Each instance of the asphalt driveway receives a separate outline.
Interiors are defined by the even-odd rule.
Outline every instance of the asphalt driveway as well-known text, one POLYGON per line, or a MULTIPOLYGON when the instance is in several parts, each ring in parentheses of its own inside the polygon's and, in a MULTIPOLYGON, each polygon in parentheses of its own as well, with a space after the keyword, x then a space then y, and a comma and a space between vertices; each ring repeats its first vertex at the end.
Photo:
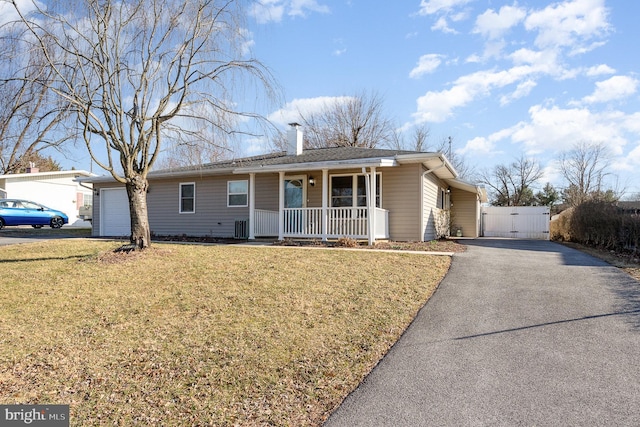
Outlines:
POLYGON ((451 269, 435 294, 400 340, 360 386, 327 421, 326 426, 640 426, 640 284, 621 271, 585 254, 552 242, 498 239, 468 240, 469 251, 454 256, 451 269))

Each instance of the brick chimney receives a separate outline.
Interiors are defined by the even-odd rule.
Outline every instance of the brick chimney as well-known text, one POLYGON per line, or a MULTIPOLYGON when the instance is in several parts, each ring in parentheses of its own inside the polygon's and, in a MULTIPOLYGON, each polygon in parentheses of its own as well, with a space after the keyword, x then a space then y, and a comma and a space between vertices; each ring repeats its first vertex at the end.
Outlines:
POLYGON ((287 155, 298 155, 302 154, 303 150, 303 133, 301 129, 300 130, 301 124, 295 123, 289 123, 290 127, 287 134, 287 155))

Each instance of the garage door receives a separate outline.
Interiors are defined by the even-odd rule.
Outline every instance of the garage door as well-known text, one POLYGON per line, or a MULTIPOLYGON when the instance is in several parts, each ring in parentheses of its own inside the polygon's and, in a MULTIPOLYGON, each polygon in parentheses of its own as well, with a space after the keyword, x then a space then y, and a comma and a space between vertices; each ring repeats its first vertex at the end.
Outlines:
POLYGON ((549 240, 549 233, 550 211, 549 207, 482 207, 482 214, 483 236, 488 237, 508 237, 517 238, 549 240))
POLYGON ((129 236, 131 233, 129 207, 127 194, 125 188, 116 188, 112 189, 102 189, 100 193, 100 236, 129 236))

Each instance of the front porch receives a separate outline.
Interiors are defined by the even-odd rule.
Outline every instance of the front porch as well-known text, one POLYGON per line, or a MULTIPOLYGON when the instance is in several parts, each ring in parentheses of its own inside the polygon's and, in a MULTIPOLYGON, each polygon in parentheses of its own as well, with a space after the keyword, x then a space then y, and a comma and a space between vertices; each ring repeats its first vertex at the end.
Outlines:
POLYGON ((264 209, 255 203, 255 173, 249 173, 249 215, 246 231, 249 240, 262 237, 276 237, 280 240, 287 238, 301 238, 326 240, 347 237, 360 240, 368 240, 371 245, 377 239, 389 239, 389 212, 379 206, 381 201, 380 192, 376 177, 376 167, 371 167, 367 170, 363 167, 360 173, 351 173, 347 175, 336 175, 342 177, 346 184, 346 192, 337 187, 337 179, 330 180, 328 169, 323 169, 321 178, 315 182, 309 171, 287 176, 283 171, 279 171, 278 210, 264 209), (309 201, 308 189, 316 189, 316 199, 309 201), (316 206, 307 207, 307 201, 316 206))
POLYGON ((388 217, 389 213, 386 209, 375 208, 373 212, 373 224, 369 222, 368 208, 364 207, 349 208, 341 207, 339 208, 284 208, 282 218, 282 228, 280 227, 279 212, 259 209, 255 209, 253 228, 250 232, 249 239, 260 237, 270 237, 277 236, 281 240, 285 238, 314 238, 323 240, 347 237, 358 239, 368 239, 371 233, 374 239, 389 239, 388 217))

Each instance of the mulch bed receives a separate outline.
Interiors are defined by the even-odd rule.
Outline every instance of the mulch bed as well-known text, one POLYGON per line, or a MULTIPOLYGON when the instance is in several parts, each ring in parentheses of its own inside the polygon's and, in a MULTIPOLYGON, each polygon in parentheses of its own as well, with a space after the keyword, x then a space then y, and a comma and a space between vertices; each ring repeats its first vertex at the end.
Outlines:
MULTIPOLYGON (((368 249, 389 250, 412 251, 445 252, 465 252, 466 246, 456 239, 443 239, 424 242, 410 242, 380 241, 376 242, 374 246, 369 246, 366 242, 358 241, 348 238, 341 238, 341 239, 324 242, 318 239, 304 239, 300 240, 288 239, 281 241, 274 241, 272 245, 281 246, 312 247, 324 247, 347 248, 368 249)), ((153 240, 159 241, 174 242, 211 243, 226 244, 237 244, 249 242, 248 240, 242 239, 218 238, 206 236, 193 236, 182 235, 178 236, 153 236, 153 240)))

